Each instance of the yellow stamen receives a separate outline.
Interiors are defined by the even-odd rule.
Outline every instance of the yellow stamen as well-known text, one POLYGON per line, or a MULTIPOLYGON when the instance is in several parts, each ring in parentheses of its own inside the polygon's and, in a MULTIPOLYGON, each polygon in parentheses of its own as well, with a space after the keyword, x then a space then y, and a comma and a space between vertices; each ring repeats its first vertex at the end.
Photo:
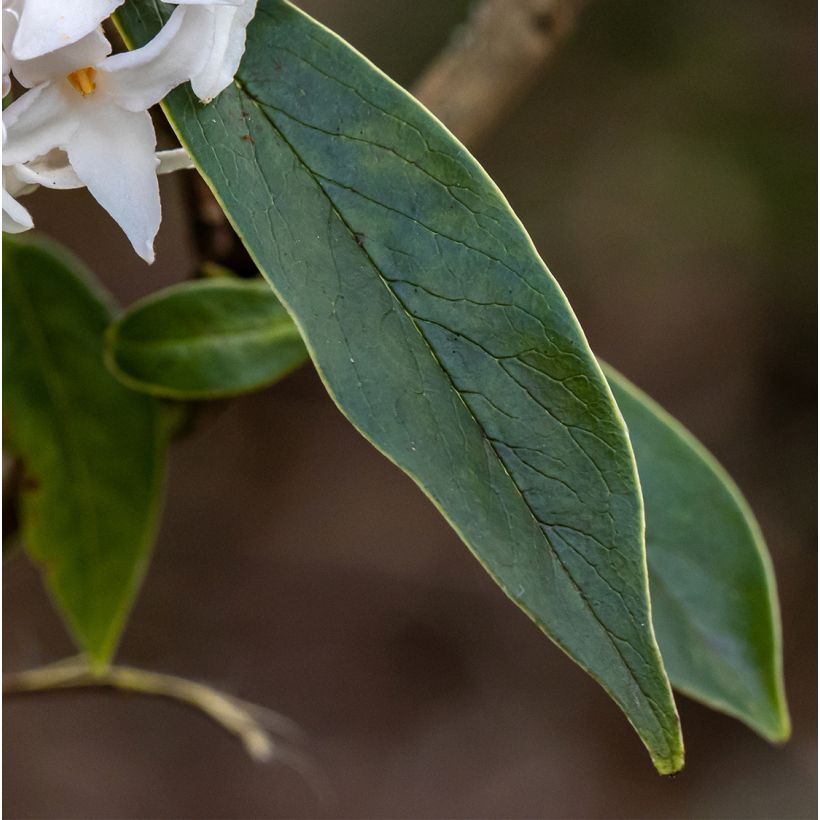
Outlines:
POLYGON ((96 74, 95 68, 91 67, 87 67, 77 70, 69 74, 67 78, 72 87, 84 96, 88 96, 94 92, 96 88, 95 78, 96 74))

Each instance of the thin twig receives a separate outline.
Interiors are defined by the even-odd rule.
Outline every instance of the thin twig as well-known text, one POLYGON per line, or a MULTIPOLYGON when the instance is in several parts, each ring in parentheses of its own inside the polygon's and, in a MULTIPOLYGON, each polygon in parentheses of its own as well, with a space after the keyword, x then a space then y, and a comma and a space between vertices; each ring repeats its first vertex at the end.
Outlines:
POLYGON ((217 264, 243 277, 251 277, 258 276, 258 269, 230 224, 224 212, 202 177, 197 172, 185 176, 185 188, 192 218, 193 237, 198 254, 200 268, 208 264, 217 264))
POLYGON ((472 145, 496 125, 534 81, 560 43, 572 29, 585 0, 482 0, 462 27, 457 29, 451 43, 429 66, 415 85, 412 93, 429 109, 465 144, 472 145))
POLYGON ((265 710, 264 717, 260 720, 261 707, 245 702, 200 683, 175 676, 126 666, 111 666, 99 672, 92 670, 85 659, 70 658, 44 667, 3 675, 3 693, 7 695, 44 692, 73 688, 106 687, 121 691, 166 697, 198 709, 240 740, 251 758, 258 761, 266 761, 281 755, 270 732, 263 726, 263 722, 280 735, 296 737, 301 733, 298 727, 284 716, 265 710))

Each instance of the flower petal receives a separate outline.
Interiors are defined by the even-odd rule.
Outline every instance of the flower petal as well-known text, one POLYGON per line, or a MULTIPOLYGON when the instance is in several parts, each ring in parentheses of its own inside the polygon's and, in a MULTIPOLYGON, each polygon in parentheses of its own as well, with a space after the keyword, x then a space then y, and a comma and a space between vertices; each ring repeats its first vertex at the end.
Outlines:
POLYGON ((2 161, 4 165, 27 162, 45 154, 53 148, 63 147, 80 125, 78 106, 72 104, 72 97, 80 99, 65 80, 56 83, 47 83, 29 90, 12 103, 3 113, 3 123, 5 130, 5 138, 2 161))
MULTIPOLYGON (((3 178, 6 191, 12 196, 24 195, 32 192, 41 186, 53 190, 67 190, 85 187, 84 183, 69 163, 67 153, 60 149, 54 149, 44 156, 25 164, 17 164, 3 167, 3 178)), ((156 173, 160 175, 193 168, 192 160, 183 148, 158 151, 156 155, 158 162, 156 173)))
POLYGON ((84 187, 84 184, 70 165, 65 151, 60 149, 54 149, 44 156, 26 164, 13 165, 9 168, 20 183, 29 186, 41 186, 57 190, 63 190, 84 187))
POLYGON ((159 33, 143 47, 129 52, 121 53, 108 57, 97 68, 108 76, 109 92, 116 98, 119 105, 132 112, 143 111, 160 101, 171 89, 184 82, 200 70, 208 57, 213 37, 213 26, 210 11, 204 7, 192 8, 178 6, 159 33))
POLYGON ((95 30, 124 0, 25 0, 21 11, 19 25, 12 44, 12 57, 21 60, 29 60, 57 50, 76 42, 95 30))
POLYGON ((18 233, 33 228, 33 221, 27 209, 21 205, 6 191, 4 186, 2 193, 2 228, 3 232, 12 233, 18 233))
POLYGON ((210 54, 201 71, 191 78, 192 91, 203 101, 209 102, 231 83, 236 73, 245 50, 246 38, 246 29, 256 10, 256 0, 247 0, 240 6, 215 6, 212 11, 213 15, 214 35, 210 54))
POLYGON ((11 90, 10 66, 9 59, 4 48, 2 51, 2 97, 5 98, 11 90))
POLYGON ((100 101, 85 117, 66 147, 69 161, 79 177, 104 209, 115 219, 126 234, 138 255, 150 263, 154 260, 153 242, 159 227, 161 216, 159 190, 156 173, 158 162, 155 153, 156 138, 152 121, 147 111, 135 112, 127 111, 107 101, 100 101))
MULTIPOLYGON (((45 81, 61 78, 78 69, 88 66, 94 66, 111 53, 111 46, 101 29, 97 29, 74 43, 39 57, 28 60, 12 59, 11 69, 16 79, 24 86, 30 88, 45 81)), ((8 17, 4 14, 4 26, 8 17)))

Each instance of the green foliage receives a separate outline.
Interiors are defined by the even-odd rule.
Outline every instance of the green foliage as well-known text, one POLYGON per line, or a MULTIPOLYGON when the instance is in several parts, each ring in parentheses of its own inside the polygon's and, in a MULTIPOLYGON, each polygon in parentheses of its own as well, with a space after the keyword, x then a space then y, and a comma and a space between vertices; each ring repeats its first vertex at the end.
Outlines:
POLYGON ((668 672, 675 687, 710 706, 736 716, 771 741, 785 741, 790 731, 782 676, 780 630, 775 583, 766 547, 754 517, 733 481, 707 451, 682 426, 623 377, 608 368, 607 375, 628 426, 639 469, 646 508, 648 554, 654 625, 668 672))
POLYGON ((307 354, 298 331, 266 283, 222 278, 185 283, 154 294, 134 305, 111 325, 106 335, 106 360, 112 372, 129 387, 155 395, 177 399, 205 399, 239 394, 276 381, 306 361, 307 354))
MULTIPOLYGON (((710 455, 686 430, 613 368, 604 370, 628 426, 642 482, 647 517, 647 546, 654 625, 672 685, 696 699, 742 719, 770 740, 783 740, 789 733, 782 679, 775 586, 766 549, 754 519, 735 485, 710 455)), ((132 322, 139 327, 140 346, 131 351, 131 372, 153 373, 148 390, 159 380, 179 391, 180 384, 208 384, 212 396, 246 391, 265 384, 274 383, 289 371, 276 365, 294 354, 300 364, 308 354, 294 343, 299 333, 268 286, 234 280, 189 283, 164 291, 136 306, 111 326, 109 355, 118 356, 118 346, 132 322), (208 355, 185 355, 185 343, 175 349, 172 366, 163 371, 150 352, 175 335, 186 337, 196 329, 196 343, 208 355), (247 329, 254 343, 232 345, 230 333, 225 339, 226 322, 231 329, 247 329), (227 351, 217 350, 226 341, 227 351)))
MULTIPOLYGON (((263 0, 248 31, 248 47, 235 85, 205 108, 184 88, 169 95, 165 111, 263 272, 295 320, 330 394, 357 429, 420 485, 507 594, 611 694, 640 734, 660 772, 677 771, 684 756, 677 715, 650 623, 640 490, 628 437, 603 376, 565 298, 502 196, 469 154, 425 110, 343 42, 286 3, 263 0)), ((120 13, 120 23, 131 42, 145 43, 162 22, 158 5, 147 0, 132 0, 120 13)))
POLYGON ((38 239, 3 236, 3 363, 6 446, 22 463, 24 471, 19 501, 23 539, 29 555, 43 568, 46 585, 77 642, 97 666, 104 666, 112 655, 148 562, 161 504, 167 434, 159 403, 125 388, 110 375, 102 362, 102 337, 111 317, 111 304, 76 261, 58 247, 38 239))

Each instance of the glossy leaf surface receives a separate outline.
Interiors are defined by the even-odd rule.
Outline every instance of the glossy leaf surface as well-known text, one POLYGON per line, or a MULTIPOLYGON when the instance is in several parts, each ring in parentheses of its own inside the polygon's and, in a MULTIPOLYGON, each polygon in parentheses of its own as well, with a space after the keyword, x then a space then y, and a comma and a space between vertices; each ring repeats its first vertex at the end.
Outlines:
POLYGON ((607 368, 607 375, 628 426, 638 465, 646 505, 647 546, 655 630, 673 686, 715 708, 739 718, 768 739, 776 741, 788 738, 789 722, 782 677, 780 627, 775 582, 768 553, 758 525, 736 485, 704 447, 659 406, 619 374, 607 368))
MULTIPOLYGON (((651 627, 640 493, 627 433, 604 378, 564 296, 501 194, 466 150, 423 108, 340 39, 285 2, 262 0, 248 32, 247 49, 235 83, 205 107, 184 87, 169 95, 166 108, 174 126, 260 268, 294 318, 328 391, 354 426, 419 484, 502 588, 561 647, 605 687, 637 729, 660 772, 679 770, 684 755, 676 710, 651 627)), ((131 43, 144 44, 160 27, 163 4, 133 0, 120 12, 120 23, 131 43)))
POLYGON ((123 387, 103 366, 103 334, 111 318, 110 304, 79 264, 56 246, 29 238, 3 236, 3 351, 5 446, 22 462, 24 474, 19 502, 23 537, 28 554, 43 570, 45 583, 77 643, 98 665, 109 661, 146 567, 155 534, 162 493, 166 436, 159 402, 123 387))
POLYGON ((106 358, 112 373, 133 389, 175 399, 206 399, 246 392, 276 381, 307 360, 307 353, 297 329, 266 283, 221 278, 186 283, 156 293, 132 306, 113 323, 106 334, 106 358))

